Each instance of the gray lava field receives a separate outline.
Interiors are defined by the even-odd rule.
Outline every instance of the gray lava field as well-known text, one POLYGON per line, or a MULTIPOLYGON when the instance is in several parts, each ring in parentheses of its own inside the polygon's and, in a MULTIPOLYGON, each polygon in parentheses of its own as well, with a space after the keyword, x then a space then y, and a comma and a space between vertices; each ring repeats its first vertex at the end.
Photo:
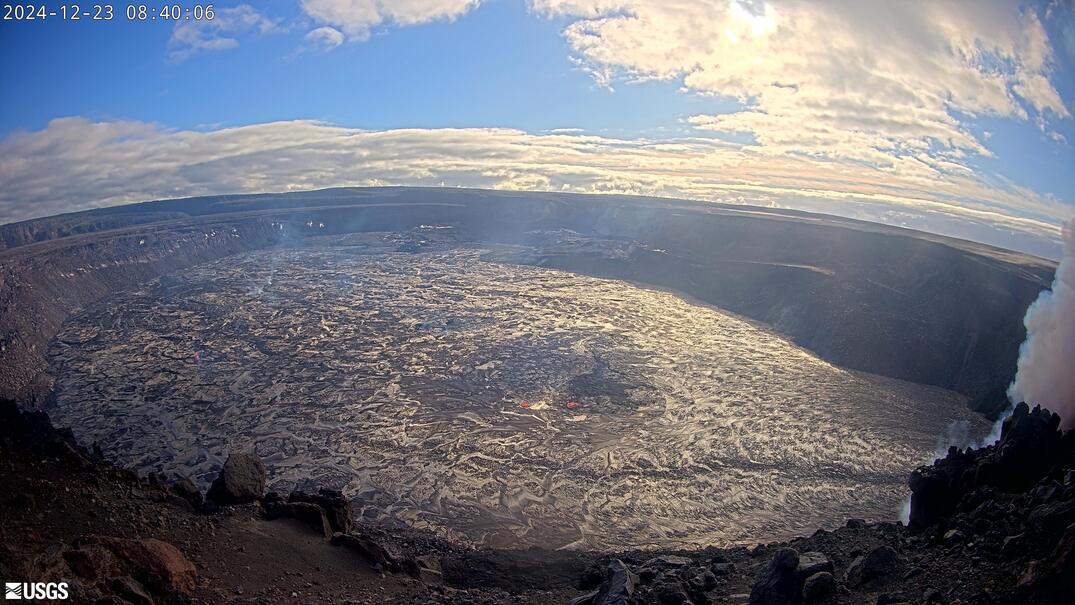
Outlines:
POLYGON ((253 448, 267 463, 274 488, 342 487, 363 519, 430 530, 460 542, 490 546, 612 549, 744 543, 782 539, 857 517, 893 519, 905 492, 906 472, 930 459, 940 434, 954 421, 979 435, 999 411, 1024 331, 1018 319, 1055 270, 1051 262, 958 240, 819 215, 648 198, 412 189, 347 189, 316 192, 171 200, 30 221, 0 229, 0 395, 37 407, 121 464, 210 480, 231 448, 253 448))
POLYGON ((251 448, 269 464, 274 489, 333 485, 353 497, 360 516, 434 530, 456 540, 497 547, 527 545, 597 549, 687 546, 787 538, 851 515, 890 519, 899 507, 907 472, 934 452, 937 437, 954 420, 983 433, 989 424, 950 391, 839 369, 756 323, 652 289, 560 271, 484 260, 534 254, 532 249, 447 248, 426 252, 378 252, 402 236, 377 233, 295 249, 246 253, 185 270, 100 302, 65 324, 50 350, 57 380, 51 418, 86 443, 99 442, 111 459, 142 469, 211 479, 231 447, 251 448))

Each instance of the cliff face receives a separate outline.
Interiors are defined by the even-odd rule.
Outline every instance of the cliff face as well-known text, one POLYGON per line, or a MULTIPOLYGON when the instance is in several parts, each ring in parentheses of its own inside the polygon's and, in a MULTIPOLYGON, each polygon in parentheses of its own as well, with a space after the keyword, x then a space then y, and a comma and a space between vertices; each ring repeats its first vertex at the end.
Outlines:
POLYGON ((198 263, 249 250, 301 242, 310 236, 365 231, 405 231, 423 224, 452 225, 464 240, 509 243, 529 241, 534 231, 566 230, 565 243, 546 245, 540 257, 524 261, 605 277, 617 277, 676 289, 704 301, 769 324, 826 359, 846 367, 956 390, 973 398, 976 408, 991 415, 1007 405, 1002 393, 1012 377, 1019 346, 1025 335, 1021 320, 1027 306, 1050 281, 1054 266, 1046 261, 957 240, 825 216, 647 198, 418 189, 347 189, 290 194, 201 198, 148 203, 30 221, 0 227, 7 250, 0 252, 0 395, 31 402, 47 396, 51 382, 41 353, 62 322, 78 309, 115 291, 198 263), (587 244, 587 240, 620 241, 622 254, 611 255, 587 244))
POLYGON ((208 223, 195 225, 186 223, 142 230, 113 232, 106 236, 65 239, 7 251, 0 260, 0 393, 30 404, 36 404, 48 395, 51 385, 43 355, 46 344, 66 318, 83 306, 105 297, 110 293, 191 265, 272 243, 278 236, 266 221, 243 220, 220 224, 208 223))
POLYGON ((91 212, 29 220, 0 226, 0 250, 5 250, 39 242, 54 240, 68 237, 169 220, 187 218, 187 214, 174 212, 160 212, 118 213, 106 214, 102 211, 91 212))
POLYGON ((1051 267, 1010 261, 984 250, 971 250, 906 234, 855 229, 831 224, 762 217, 670 213, 645 217, 631 217, 626 223, 646 225, 629 233, 648 245, 628 259, 611 262, 578 253, 551 257, 545 265, 671 287, 720 307, 766 323, 827 360, 846 367, 915 382, 945 387, 970 396, 974 407, 992 417, 1008 406, 1004 392, 1013 375, 1019 347, 1026 334, 1021 321, 1026 308, 1048 284, 1051 267))

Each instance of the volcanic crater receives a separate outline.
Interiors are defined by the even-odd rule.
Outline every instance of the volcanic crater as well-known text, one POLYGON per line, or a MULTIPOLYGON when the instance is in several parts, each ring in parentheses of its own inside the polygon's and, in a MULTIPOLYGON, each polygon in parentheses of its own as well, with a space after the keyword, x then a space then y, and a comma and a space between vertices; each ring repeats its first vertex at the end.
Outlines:
POLYGON ((947 425, 960 421, 982 435, 989 425, 952 391, 838 368, 756 322, 669 293, 620 281, 507 262, 536 255, 535 246, 466 246, 424 238, 400 253, 400 243, 427 230, 410 233, 376 232, 342 238, 315 238, 300 246, 239 254, 184 270, 98 302, 66 322, 48 350, 57 384, 49 415, 85 443, 98 443, 112 460, 142 470, 197 477, 206 488, 231 449, 251 449, 268 464, 273 490, 329 486, 342 489, 364 520, 426 528, 458 541, 493 547, 533 546, 595 550, 684 547, 786 539, 851 516, 890 519, 900 506, 908 471, 931 455, 947 425))
POLYGON ((904 496, 907 472, 931 458, 946 427, 958 422, 973 435, 985 434, 1025 333, 1016 319, 1051 276, 1051 263, 966 242, 817 215, 644 198, 407 189, 348 189, 285 195, 241 196, 158 202, 64 217, 81 233, 58 233, 56 225, 28 223, 5 228, 1 395, 48 410, 53 420, 125 467, 193 477, 205 487, 232 449, 251 449, 267 462, 272 489, 341 488, 364 521, 426 529, 460 542, 484 546, 614 550, 746 543, 784 539, 856 517, 893 519, 904 496), (183 216, 146 225, 142 213, 183 216))

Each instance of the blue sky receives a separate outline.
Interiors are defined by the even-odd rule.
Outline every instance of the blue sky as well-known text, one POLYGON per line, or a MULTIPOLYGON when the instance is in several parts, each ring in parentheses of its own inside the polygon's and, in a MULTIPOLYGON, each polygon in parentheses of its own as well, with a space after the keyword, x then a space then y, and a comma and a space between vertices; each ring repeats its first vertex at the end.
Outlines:
POLYGON ((655 194, 816 210, 921 228, 1055 256, 1061 224, 1075 212, 1075 18, 1070 1, 981 0, 970 13, 956 4, 910 0, 900 3, 795 2, 600 0, 275 0, 254 4, 218 3, 214 23, 128 22, 119 3, 113 22, 0 21, 0 180, 0 222, 90 207, 172 196, 341 185, 412 184, 655 194))
MULTIPOLYGON (((610 90, 594 85, 593 79, 572 64, 570 48, 560 34, 566 20, 532 15, 523 2, 501 0, 487 3, 455 22, 433 22, 410 28, 382 27, 365 42, 347 44, 331 52, 301 52, 305 30, 299 27, 243 40, 239 47, 224 52, 202 53, 180 61, 168 60, 172 26, 166 22, 73 23, 58 21, 6 24, 0 43, 0 67, 16 85, 0 88, 0 132, 43 128, 54 117, 79 115, 99 119, 132 119, 162 123, 175 128, 239 125, 280 120, 311 119, 370 129, 502 126, 534 131, 572 127, 630 136, 686 130, 679 118, 695 113, 726 111, 735 105, 732 101, 677 93, 677 82, 649 82, 610 90)), ((287 21, 302 19, 295 2, 266 2, 261 11, 287 21)))

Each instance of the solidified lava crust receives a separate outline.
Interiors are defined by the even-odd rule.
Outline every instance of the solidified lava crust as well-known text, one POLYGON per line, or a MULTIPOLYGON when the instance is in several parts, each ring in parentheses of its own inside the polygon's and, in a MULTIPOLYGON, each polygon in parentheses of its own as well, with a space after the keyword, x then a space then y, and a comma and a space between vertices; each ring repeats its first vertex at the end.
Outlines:
POLYGON ((319 602, 484 603, 1056 603, 1075 592, 1075 441, 1047 411, 1019 406, 998 445, 954 451, 910 475, 912 527, 843 517, 891 517, 910 467, 926 460, 948 421, 985 425, 962 406, 996 418, 1025 332, 1019 319, 1055 270, 1047 261, 963 241, 823 216, 658 199, 385 188, 173 200, 6 225, 0 233, 0 485, 0 576, 71 582, 76 602, 119 603, 319 602), (230 453, 235 455, 241 504, 205 501, 203 493, 230 453), (44 415, 21 410, 52 410, 60 430, 44 415), (729 543, 780 540, 749 548, 729 543))
MULTIPOLYGON (((83 443, 99 442, 110 459, 142 470, 197 478, 205 488, 232 447, 250 447, 267 462, 273 490, 333 486, 353 499, 365 520, 429 529, 455 540, 491 547, 526 546, 581 549, 666 548, 784 539, 849 516, 892 519, 904 497, 905 474, 935 450, 937 436, 956 421, 983 435, 989 426, 951 392, 837 368, 762 326, 711 307, 689 303, 671 293, 560 271, 497 261, 508 251, 458 245, 412 252, 384 251, 407 234, 388 233, 348 239, 349 246, 324 245, 240 254, 170 275, 131 292, 107 298, 65 323, 50 350, 57 392, 48 409, 56 424, 71 428, 83 443)), ((514 247, 513 257, 536 254, 533 248, 514 247)))

